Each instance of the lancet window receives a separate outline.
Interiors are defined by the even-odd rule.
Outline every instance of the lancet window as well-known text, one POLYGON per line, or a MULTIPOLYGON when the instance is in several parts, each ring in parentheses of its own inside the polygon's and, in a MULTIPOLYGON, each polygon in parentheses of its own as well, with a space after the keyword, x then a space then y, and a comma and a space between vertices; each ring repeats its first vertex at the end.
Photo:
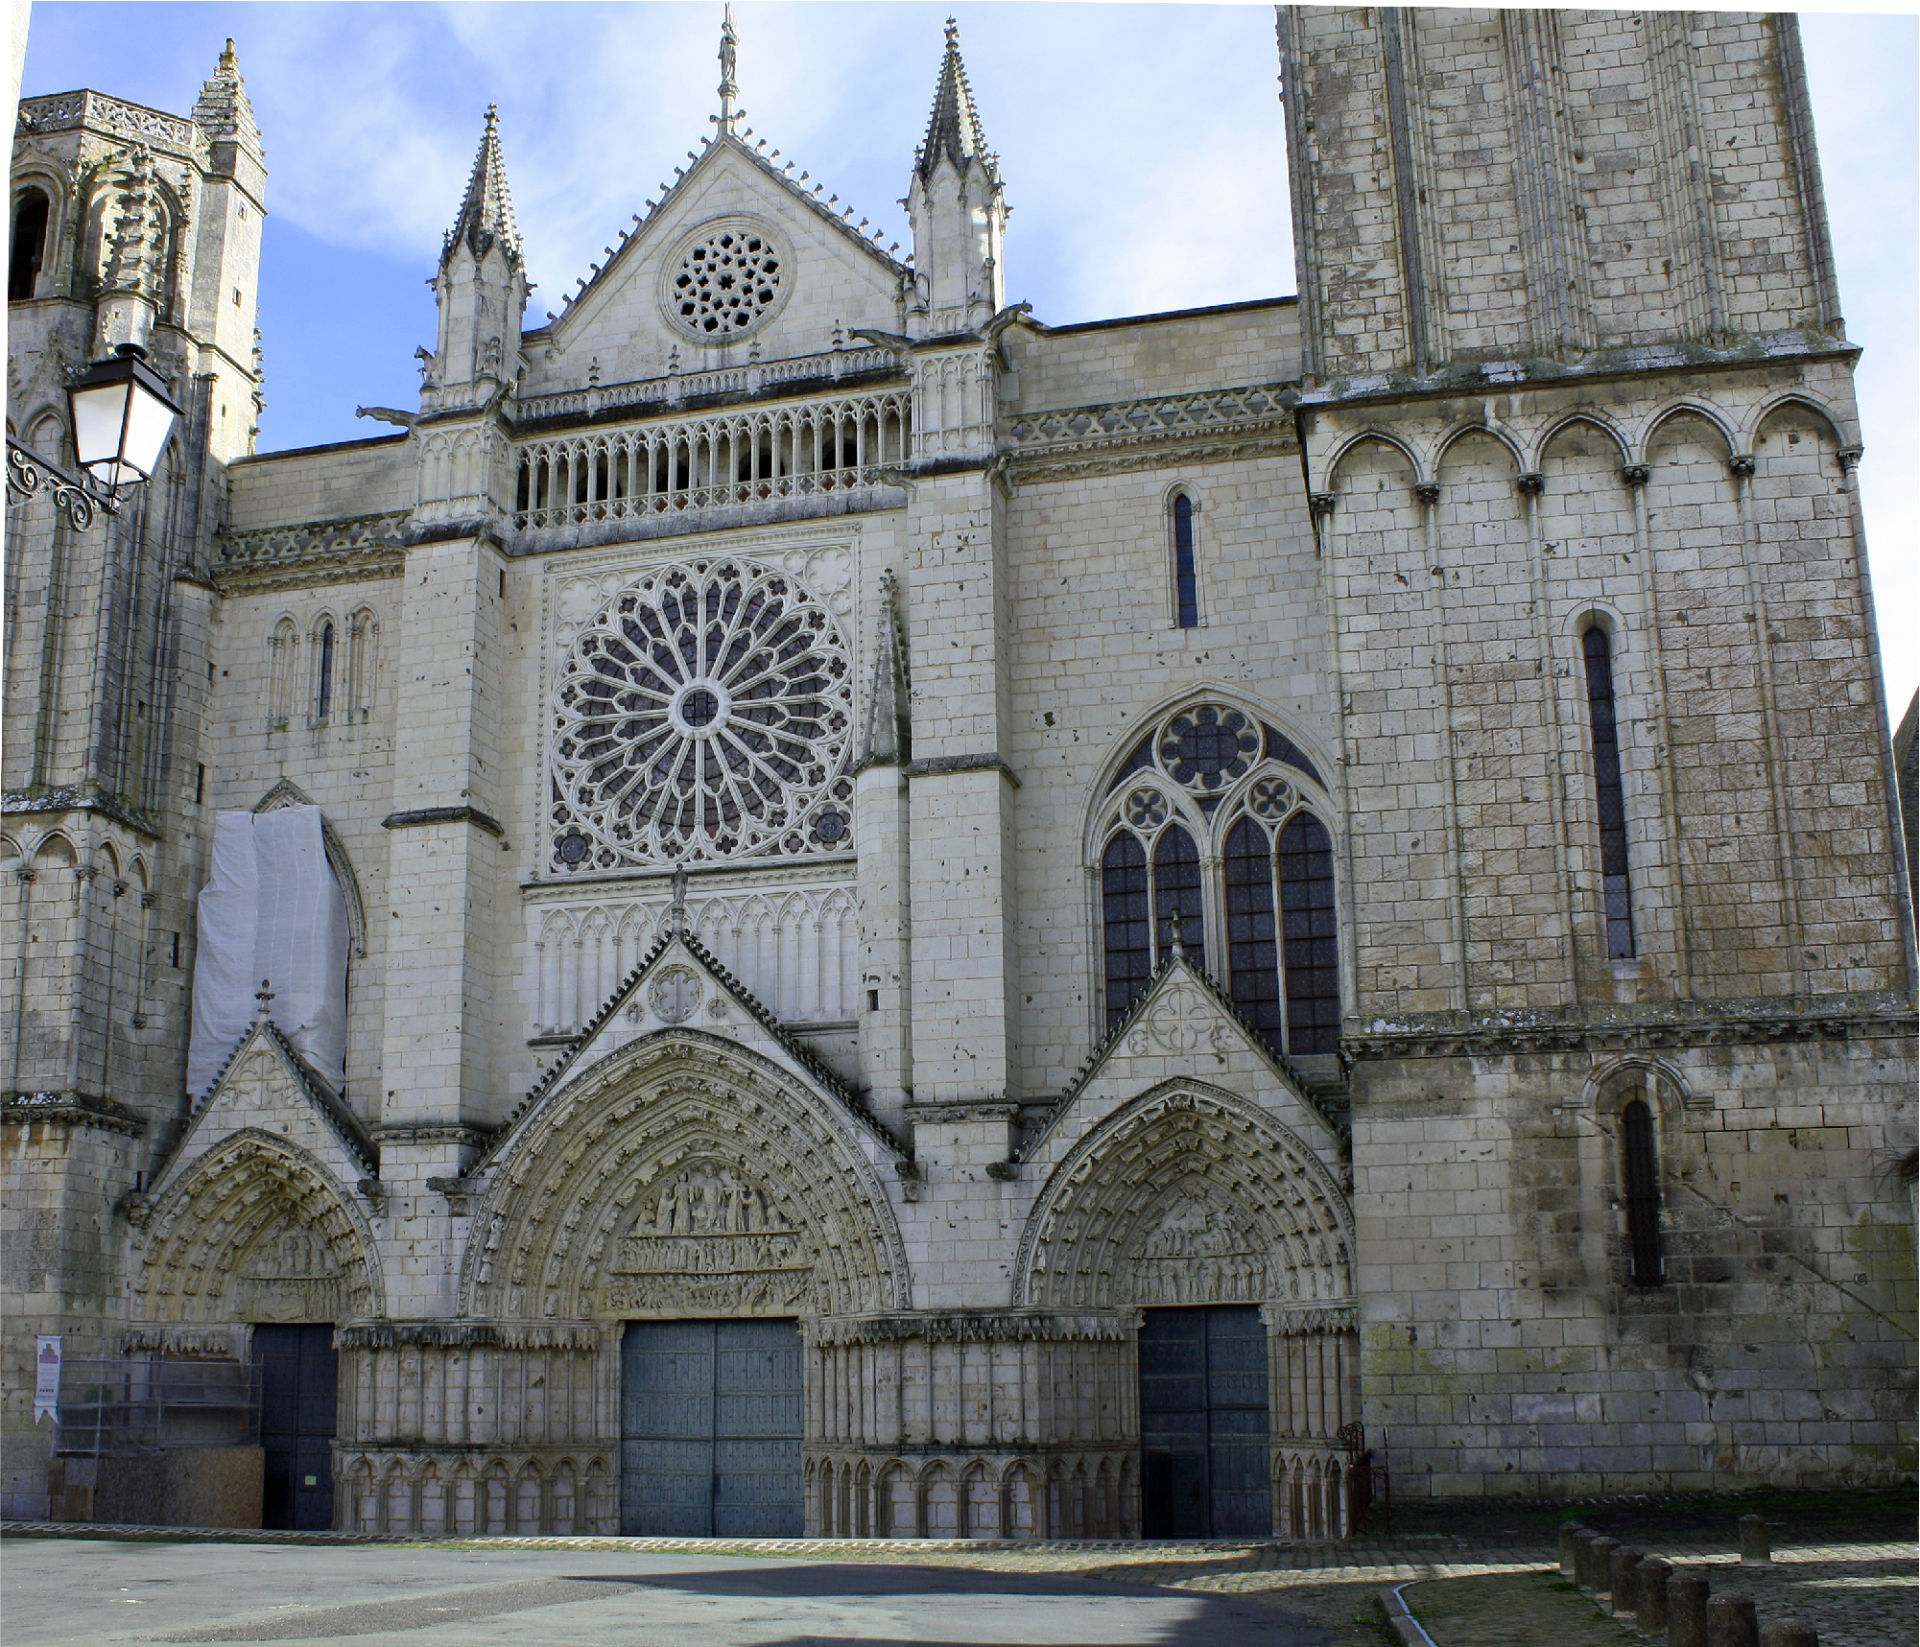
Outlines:
POLYGON ((1174 495, 1170 511, 1174 606, 1176 625, 1182 629, 1198 627, 1200 623, 1195 543, 1195 502, 1189 494, 1183 491, 1174 495))
POLYGON ((1237 1008, 1274 1049, 1298 1055, 1335 1052, 1340 1028, 1338 940, 1332 846, 1320 776, 1304 753, 1278 730, 1229 705, 1205 703, 1175 711, 1135 747, 1110 789, 1095 843, 1101 900, 1105 1005, 1108 1025, 1118 1022, 1177 943, 1191 962, 1221 978, 1237 1008))
POLYGON ((1582 635, 1592 747, 1592 759, 1599 826, 1608 958, 1631 958, 1635 952, 1630 889, 1627 836, 1610 643, 1607 631, 1595 622, 1582 635))
POLYGON ((45 257, 50 209, 49 197, 39 189, 27 189, 14 202, 10 257, 8 301, 30 300, 37 295, 39 278, 45 257))
POLYGON ((1660 1184, 1654 1121, 1646 1100, 1634 1097, 1621 1112, 1622 1172, 1628 1243, 1633 1285, 1656 1286, 1664 1282, 1660 1225, 1660 1184))
POLYGON ((316 723, 326 723, 333 715, 336 652, 336 631, 331 617, 321 622, 316 639, 317 673, 314 716, 316 723))

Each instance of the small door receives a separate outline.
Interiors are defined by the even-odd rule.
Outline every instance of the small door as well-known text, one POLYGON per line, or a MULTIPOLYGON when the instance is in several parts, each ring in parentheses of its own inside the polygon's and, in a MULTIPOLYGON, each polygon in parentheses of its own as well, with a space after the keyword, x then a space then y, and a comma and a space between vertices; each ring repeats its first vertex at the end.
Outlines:
POLYGON ((252 1330, 252 1355, 261 1372, 261 1443, 264 1453, 262 1527, 270 1529, 327 1530, 333 1526, 332 1445, 336 1432, 337 1364, 332 1325, 261 1326, 252 1330))
POLYGON ((799 1536, 803 1529, 801 1474, 801 1349, 797 1322, 783 1320, 631 1322, 624 1332, 622 1362, 622 1528, 633 1536, 799 1536))
POLYGON ((1266 1537, 1272 1532, 1266 1335, 1253 1305, 1146 1310, 1138 1345, 1143 1456, 1142 1485, 1143 1534, 1153 1538, 1266 1537))

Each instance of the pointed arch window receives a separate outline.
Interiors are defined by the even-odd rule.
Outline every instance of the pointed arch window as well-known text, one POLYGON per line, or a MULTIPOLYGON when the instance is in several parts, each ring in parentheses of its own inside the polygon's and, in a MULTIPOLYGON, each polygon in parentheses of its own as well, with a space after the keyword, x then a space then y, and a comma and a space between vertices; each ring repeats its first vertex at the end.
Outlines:
POLYGON ((283 617, 276 625, 269 642, 269 731, 286 731, 297 708, 298 681, 296 672, 299 648, 298 631, 292 617, 283 617))
POLYGON ((1664 1284, 1663 1258, 1660 1225, 1661 1207, 1660 1180, 1654 1120, 1648 1102, 1637 1097, 1626 1104, 1621 1113, 1622 1175, 1632 1282, 1637 1286, 1656 1286, 1664 1284))
POLYGON ((1195 502, 1189 493, 1180 490, 1173 498, 1171 508, 1172 563, 1175 618, 1177 626, 1184 629, 1198 627, 1200 623, 1195 541, 1195 502))
POLYGON ((346 689, 348 718, 355 723, 364 723, 370 720, 377 680, 378 660, 378 620, 370 607, 361 607, 348 619, 346 689))
POLYGON ((1341 1014, 1337 917, 1331 836, 1301 780, 1318 781, 1310 764, 1291 741, 1236 709, 1205 705, 1177 712, 1139 745, 1114 781, 1100 848, 1107 1024, 1123 1017, 1169 951, 1176 931, 1190 961, 1205 969, 1213 943, 1225 966, 1215 965, 1236 1008, 1272 1048, 1297 1056, 1337 1051, 1341 1014))
POLYGON ((29 187, 16 198, 13 210, 9 274, 8 302, 29 300, 37 295, 40 275, 44 264, 51 203, 44 191, 29 187))
POLYGON ((316 639, 317 661, 317 681, 315 701, 315 719, 317 723, 325 723, 331 718, 333 710, 336 643, 335 623, 329 618, 323 620, 316 639))
POLYGON ((1599 826, 1608 958, 1629 959, 1635 954, 1624 795, 1622 784, 1610 637, 1598 622, 1588 625, 1582 637, 1592 749, 1593 770, 1599 826))

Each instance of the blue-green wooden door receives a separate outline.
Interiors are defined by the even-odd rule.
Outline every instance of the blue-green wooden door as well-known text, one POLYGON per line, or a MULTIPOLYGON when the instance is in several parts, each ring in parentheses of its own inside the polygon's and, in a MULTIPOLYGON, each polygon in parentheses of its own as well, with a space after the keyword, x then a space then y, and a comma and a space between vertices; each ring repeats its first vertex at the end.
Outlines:
POLYGON ((1146 1310, 1138 1343, 1143 1457, 1143 1531, 1146 1537, 1196 1538, 1265 1537, 1272 1531, 1266 1334, 1254 1305, 1146 1310))
POLYGON ((624 1331, 622 1359, 622 1529, 633 1536, 799 1536, 803 1530, 801 1470, 801 1353, 798 1323, 788 1320, 631 1322, 624 1331))

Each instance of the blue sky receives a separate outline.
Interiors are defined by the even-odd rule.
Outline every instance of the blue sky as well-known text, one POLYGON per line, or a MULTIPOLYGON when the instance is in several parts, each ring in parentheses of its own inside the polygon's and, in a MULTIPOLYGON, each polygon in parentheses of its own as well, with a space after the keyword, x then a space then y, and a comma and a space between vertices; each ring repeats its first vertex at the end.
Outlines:
MULTIPOLYGON (((486 104, 495 101, 535 292, 528 324, 537 324, 704 134, 715 103, 718 4, 40 4, 33 5, 23 94, 88 87, 184 113, 231 34, 263 129, 270 175, 261 304, 268 379, 262 450, 367 436, 355 405, 415 403, 415 347, 434 338, 429 277, 464 184, 486 104)), ((1256 5, 822 3, 736 6, 746 123, 894 239, 909 240, 900 198, 932 94, 945 15, 957 14, 971 79, 1014 206, 1007 243, 1008 291, 1051 324, 1272 295, 1294 289, 1271 8, 1256 5)), ((1920 228, 1920 21, 1905 15, 1802 14, 1808 66, 1849 335, 1866 349, 1858 380, 1866 448, 1861 474, 1890 693, 1898 706, 1920 683, 1920 286, 1915 285, 1920 228)))

